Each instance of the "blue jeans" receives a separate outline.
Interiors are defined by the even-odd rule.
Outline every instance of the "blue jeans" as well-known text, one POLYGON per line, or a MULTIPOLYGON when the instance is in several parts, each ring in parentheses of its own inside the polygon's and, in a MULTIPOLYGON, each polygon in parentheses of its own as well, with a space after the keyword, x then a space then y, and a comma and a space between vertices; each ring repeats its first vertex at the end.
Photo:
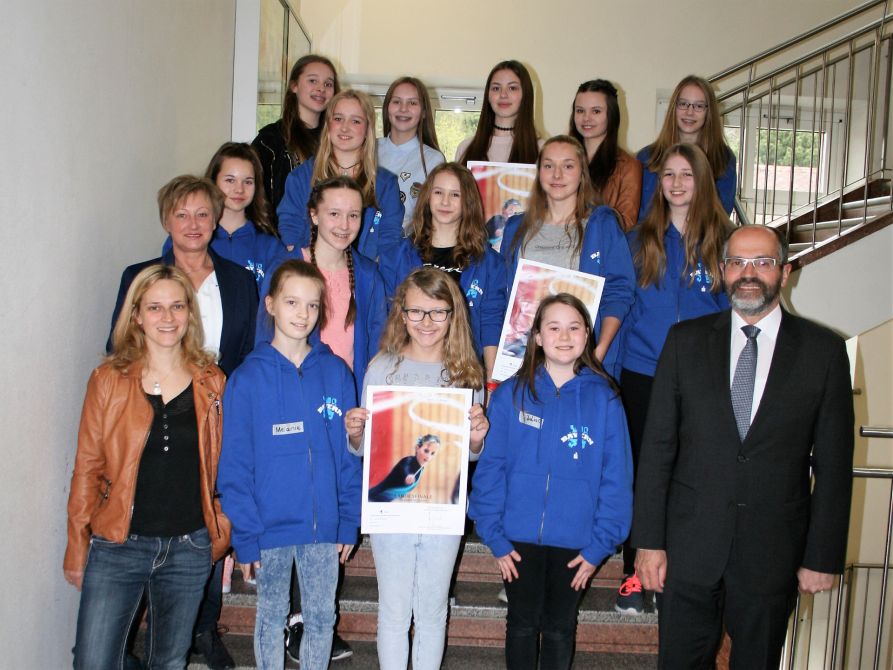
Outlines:
POLYGON ((325 670, 329 665, 335 616, 335 595, 338 578, 338 555, 334 543, 320 543, 289 546, 261 550, 261 567, 257 572, 257 602, 254 647, 258 670, 281 670, 284 666, 284 630, 289 609, 290 586, 292 565, 296 565, 299 582, 303 620, 303 632, 300 649, 300 662, 302 670, 325 670))
POLYGON ((122 545, 95 536, 91 541, 82 587, 74 654, 74 669, 119 670, 124 667, 127 636, 145 592, 147 599, 148 623, 145 666, 151 670, 183 670, 192 639, 192 631, 211 566, 211 541, 207 530, 203 528, 187 535, 168 537, 129 536, 122 545))
POLYGON ((381 670, 406 670, 409 651, 408 639, 410 624, 414 620, 414 633, 412 645, 412 670, 440 670, 444 647, 450 582, 461 539, 460 535, 372 534, 370 537, 378 582, 379 600, 377 647, 381 670))

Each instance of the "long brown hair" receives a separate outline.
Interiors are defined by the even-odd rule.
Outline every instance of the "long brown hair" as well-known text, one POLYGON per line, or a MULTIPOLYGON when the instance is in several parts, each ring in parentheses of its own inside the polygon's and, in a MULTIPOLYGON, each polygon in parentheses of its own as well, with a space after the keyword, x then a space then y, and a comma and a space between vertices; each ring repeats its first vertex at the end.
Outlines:
POLYGON ((495 65, 488 75, 485 86, 485 100, 482 106, 477 129, 463 155, 459 157, 459 162, 466 166, 468 161, 487 161, 491 137, 495 130, 496 117, 488 99, 491 82, 495 74, 502 70, 510 70, 520 79, 522 96, 518 115, 513 128, 513 141, 508 163, 534 163, 538 151, 536 130, 534 122, 534 92, 531 78, 525 66, 516 60, 506 60, 495 65))
POLYGON ((516 397, 521 388, 526 386, 534 402, 539 402, 535 381, 538 369, 545 364, 545 355, 542 347, 536 343, 536 337, 541 331, 542 322, 546 309, 553 304, 563 304, 577 311, 583 321, 586 333, 586 342, 581 355, 574 363, 574 375, 578 374, 586 366, 598 375, 606 379, 614 391, 618 390, 616 384, 606 372, 594 353, 596 346, 592 324, 588 311, 580 299, 568 293, 560 293, 544 298, 537 309, 529 335, 523 360, 521 366, 515 375, 513 391, 516 397))
POLYGON ((732 154, 724 139, 722 122, 717 101, 710 83, 701 77, 694 75, 688 75, 679 82, 672 94, 661 130, 655 142, 649 146, 650 158, 646 168, 656 173, 664 163, 667 152, 681 141, 676 118, 676 106, 683 88, 690 85, 695 85, 703 92, 707 105, 704 124, 698 134, 697 146, 704 152, 714 175, 721 175, 725 170, 732 154))
POLYGON ((526 210, 509 247, 511 254, 520 247, 520 252, 524 253, 527 243, 542 229, 548 210, 548 200, 540 180, 539 173, 546 149, 553 144, 566 144, 572 148, 581 170, 581 180, 577 192, 574 215, 574 220, 566 225, 573 225, 576 235, 575 254, 579 254, 582 248, 585 226, 596 199, 592 189, 587 166, 586 152, 579 141, 567 135, 558 135, 546 140, 536 160, 537 177, 530 193, 526 210))
POLYGON ((588 164, 588 171, 594 192, 602 199, 601 195, 609 179, 615 171, 619 150, 618 140, 620 121, 620 109, 617 96, 617 89, 607 80, 597 79, 584 82, 578 87, 571 110, 568 134, 585 146, 585 140, 577 128, 575 122, 576 95, 581 93, 594 92, 601 93, 605 96, 606 104, 605 114, 607 123, 605 136, 588 164))
POLYGON ((410 337, 404 321, 403 309, 409 288, 416 288, 430 298, 446 302, 451 312, 448 331, 443 344, 443 370, 445 383, 454 387, 482 389, 484 381, 484 372, 473 344, 464 298, 456 282, 446 273, 433 267, 422 267, 412 271, 396 290, 389 315, 382 334, 379 352, 396 356, 396 368, 403 360, 402 350, 410 343, 410 337))
MULTIPOLYGON (((289 276, 295 276, 310 279, 317 283, 320 289, 320 303, 317 326, 320 331, 327 325, 327 292, 324 278, 318 268, 311 264, 299 259, 288 259, 278 266, 272 275, 267 296, 274 301, 283 288, 283 284, 289 276)), ((273 317, 266 311, 267 317, 272 324, 273 317)))
POLYGON ((428 171, 424 154, 424 146, 426 145, 440 152, 435 125, 435 113, 432 107, 428 90, 422 81, 414 77, 405 76, 397 79, 389 86, 384 98, 382 108, 382 117, 383 133, 385 137, 389 136, 391 129, 391 123, 389 117, 389 106, 395 90, 399 85, 408 84, 415 88, 421 109, 421 116, 415 133, 419 143, 419 153, 424 173, 427 179, 428 171))
POLYGON ((203 367, 213 362, 215 358, 204 350, 204 339, 201 319, 193 287, 186 274, 174 266, 158 264, 146 267, 136 275, 129 287, 112 334, 112 352, 106 359, 117 371, 124 371, 135 363, 141 363, 145 358, 147 353, 145 333, 137 321, 142 301, 146 293, 153 285, 162 280, 174 281, 182 288, 188 312, 188 316, 185 333, 180 343, 180 356, 182 361, 199 367, 203 367))
POLYGON ((430 201, 436 177, 443 172, 454 175, 459 182, 461 195, 461 216, 458 224, 456 245, 453 254, 454 262, 464 270, 472 261, 483 259, 488 241, 484 221, 484 214, 480 194, 474 177, 470 171, 459 163, 449 162, 438 165, 434 168, 425 182, 419 194, 416 207, 413 214, 411 239, 423 262, 430 263, 433 259, 433 248, 432 241, 434 229, 433 218, 430 207, 430 201))
MULTIPOLYGON (((311 212, 317 213, 326 191, 333 189, 346 189, 355 191, 360 197, 362 202, 362 190, 354 179, 347 176, 338 176, 316 183, 312 189, 307 203, 308 219, 312 220, 311 212)), ((344 323, 345 328, 355 322, 356 318, 355 280, 354 263, 352 248, 348 246, 345 250, 345 258, 348 270, 350 295, 349 304, 344 323)), ((318 268, 315 249, 318 238, 318 225, 311 225, 309 249, 310 261, 313 266, 318 268)))
MULTIPOLYGON (((669 148, 658 171, 659 179, 648 213, 639 226, 637 236, 638 246, 633 259, 637 272, 639 285, 644 288, 659 284, 666 272, 666 251, 664 247, 664 236, 670 223, 670 211, 660 183, 660 179, 667 160, 674 156, 680 156, 688 162, 692 169, 695 185, 693 197, 689 207, 683 235, 686 262, 683 272, 697 266, 699 255, 712 279, 711 291, 715 293, 721 290, 720 265, 723 243, 731 225, 716 192, 713 174, 704 152, 697 145, 682 143, 669 148)), ((689 285, 695 280, 692 275, 689 285)))
POLYGON ((253 198, 245 210, 246 216, 258 231, 274 237, 278 237, 276 229, 272 226, 269 220, 269 212, 267 207, 265 191, 262 184, 263 174, 263 169, 256 151, 248 143, 226 142, 215 152, 208 165, 205 172, 205 177, 215 183, 225 159, 230 158, 243 160, 251 163, 254 174, 255 190, 253 198))
POLYGON ((319 149, 315 159, 314 168, 311 180, 311 185, 328 178, 341 176, 341 170, 334 156, 334 149, 331 139, 330 128, 337 104, 346 99, 353 99, 359 103, 367 123, 366 135, 360 151, 359 171, 355 180, 360 187, 363 198, 364 207, 378 207, 375 194, 375 186, 377 166, 375 134, 376 115, 371 100, 365 93, 350 88, 340 92, 332 98, 326 110, 325 116, 326 122, 321 134, 319 149))
MULTIPOLYGON (((291 90, 292 85, 297 83, 306 66, 315 63, 320 63, 329 67, 332 71, 334 79, 334 93, 337 94, 340 90, 337 72, 331 61, 322 55, 309 54, 298 59, 292 67, 285 90, 282 106, 282 129, 287 151, 299 162, 303 162, 312 156, 317 152, 319 135, 307 126, 300 117, 297 94, 291 90)), ((321 117, 320 123, 324 122, 321 117)))

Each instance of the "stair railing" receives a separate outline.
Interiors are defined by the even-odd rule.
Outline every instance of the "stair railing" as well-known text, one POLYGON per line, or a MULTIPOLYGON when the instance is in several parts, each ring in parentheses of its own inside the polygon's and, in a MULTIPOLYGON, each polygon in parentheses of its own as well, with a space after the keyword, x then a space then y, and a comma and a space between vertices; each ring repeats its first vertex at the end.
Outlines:
MULTIPOLYGON (((853 467, 853 479, 882 479, 890 482, 883 558, 881 564, 857 562, 847 566, 842 577, 829 593, 809 597, 798 595, 793 617, 789 625, 781 670, 824 670, 869 668, 876 670, 893 667, 893 652, 890 648, 893 631, 893 614, 888 612, 888 598, 893 548, 893 469, 853 467)), ((862 426, 859 433, 864 437, 893 438, 893 427, 876 427, 862 426)))
POLYGON ((737 156, 738 184, 735 210, 738 221, 767 224, 784 229, 794 258, 815 248, 828 239, 867 223, 870 207, 893 208, 893 200, 869 201, 874 192, 889 193, 893 180, 893 153, 888 146, 893 134, 890 93, 893 86, 893 19, 888 0, 872 0, 786 42, 715 74, 710 80, 717 88, 728 142, 737 156), (862 211, 846 206, 845 199, 860 199, 852 191, 862 191, 862 211), (826 222, 828 203, 837 202, 835 222, 826 222))

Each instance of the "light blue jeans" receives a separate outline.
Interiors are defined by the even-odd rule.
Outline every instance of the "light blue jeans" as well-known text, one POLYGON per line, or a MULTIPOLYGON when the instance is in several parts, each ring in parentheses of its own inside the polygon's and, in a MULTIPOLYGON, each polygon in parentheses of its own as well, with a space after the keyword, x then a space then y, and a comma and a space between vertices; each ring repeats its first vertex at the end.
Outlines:
POLYGON ((406 670, 409 651, 408 641, 410 625, 414 618, 414 633, 412 647, 412 670, 439 670, 441 663, 445 640, 450 580, 462 537, 456 535, 387 534, 372 534, 370 537, 378 582, 379 600, 377 647, 381 670, 406 670))
POLYGON ((338 575, 338 555, 334 543, 319 543, 290 546, 261 550, 261 567, 257 572, 257 604, 254 646, 257 667, 261 670, 282 670, 284 666, 284 631, 289 610, 290 585, 292 565, 297 566, 304 626, 300 649, 301 670, 326 670, 330 661, 333 631, 336 619, 335 598, 338 575))

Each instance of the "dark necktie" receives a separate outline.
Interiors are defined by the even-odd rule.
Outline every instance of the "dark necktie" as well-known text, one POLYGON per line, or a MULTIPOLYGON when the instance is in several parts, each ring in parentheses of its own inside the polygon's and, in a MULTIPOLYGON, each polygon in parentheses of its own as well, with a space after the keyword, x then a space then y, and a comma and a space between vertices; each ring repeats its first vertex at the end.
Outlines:
POLYGON ((761 330, 754 325, 745 325, 741 329, 747 337, 747 341, 738 359, 731 387, 731 397, 733 409, 740 438, 743 443, 747 435, 750 425, 757 358, 757 345, 756 338, 761 330))

